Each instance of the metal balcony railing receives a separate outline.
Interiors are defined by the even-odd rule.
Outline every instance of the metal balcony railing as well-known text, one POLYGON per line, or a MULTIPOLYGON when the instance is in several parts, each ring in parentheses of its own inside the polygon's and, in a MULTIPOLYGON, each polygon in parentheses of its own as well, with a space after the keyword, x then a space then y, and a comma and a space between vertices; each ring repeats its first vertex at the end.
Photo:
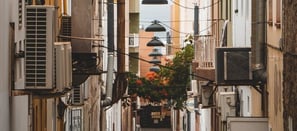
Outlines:
POLYGON ((200 36, 196 45, 195 46, 195 62, 199 63, 198 64, 198 69, 214 69, 215 61, 215 49, 217 44, 216 40, 213 36, 209 35, 204 35, 206 36, 200 36))

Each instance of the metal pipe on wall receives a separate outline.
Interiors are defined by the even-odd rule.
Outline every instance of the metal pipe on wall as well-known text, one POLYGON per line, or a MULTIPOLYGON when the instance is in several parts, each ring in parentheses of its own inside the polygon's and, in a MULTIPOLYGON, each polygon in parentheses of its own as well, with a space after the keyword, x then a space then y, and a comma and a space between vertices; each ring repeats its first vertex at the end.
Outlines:
POLYGON ((108 59, 106 84, 106 95, 105 99, 101 100, 101 106, 105 107, 111 104, 112 102, 112 89, 113 81, 114 63, 114 7, 113 0, 108 0, 107 9, 107 13, 108 21, 107 19, 108 26, 107 24, 108 32, 108 37, 107 35, 108 42, 108 59))
POLYGON ((254 0, 253 3, 253 7, 252 11, 253 15, 252 17, 253 21, 252 28, 252 66, 254 78, 256 81, 265 82, 266 82, 266 73, 265 60, 265 56, 266 32, 266 23, 265 25, 266 17, 266 4, 265 0, 254 0))

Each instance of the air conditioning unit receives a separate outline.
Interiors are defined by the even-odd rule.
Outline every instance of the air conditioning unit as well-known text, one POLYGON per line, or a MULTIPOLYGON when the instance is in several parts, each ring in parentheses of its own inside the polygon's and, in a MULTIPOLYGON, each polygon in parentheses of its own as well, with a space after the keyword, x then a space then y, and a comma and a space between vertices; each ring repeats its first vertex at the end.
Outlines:
POLYGON ((235 96, 235 92, 220 92, 218 93, 217 104, 218 108, 218 112, 221 113, 221 121, 226 121, 227 119, 227 117, 232 116, 236 116, 236 109, 235 105, 236 103, 235 96))
MULTIPOLYGON (((71 26, 72 28, 71 23, 71 16, 62 16, 61 19, 61 23, 60 34, 64 36, 71 36, 71 26)), ((69 38, 61 38, 62 41, 71 41, 71 39, 69 38)))
POLYGON ((55 10, 53 6, 26 6, 26 32, 25 55, 25 89, 54 89, 56 81, 53 76, 55 75, 54 72, 54 49, 53 51, 54 46, 53 42, 55 37, 54 32, 55 25, 54 24, 54 10, 55 10))
POLYGON ((66 88, 72 86, 72 55, 71 46, 70 42, 54 42, 54 27, 54 6, 27 6, 26 9, 27 10, 26 17, 27 21, 26 30, 25 57, 25 89, 54 89, 59 92, 61 92, 66 88))
POLYGON ((65 88, 70 88, 72 84, 72 67, 71 46, 70 42, 55 42, 54 47, 55 48, 54 53, 55 63, 54 65, 55 73, 56 85, 55 85, 57 89, 58 92, 62 92, 65 88))
POLYGON ((235 48, 229 48, 224 47, 220 48, 216 48, 216 75, 216 81, 218 85, 249 85, 253 84, 252 70, 251 67, 251 48, 239 48, 233 47, 235 48))
POLYGON ((130 34, 129 37, 129 47, 138 47, 139 45, 139 34, 130 34))
POLYGON ((72 97, 71 101, 72 100, 71 104, 77 106, 83 105, 84 101, 84 97, 83 93, 84 95, 83 86, 73 86, 72 92, 72 96, 71 99, 72 97))

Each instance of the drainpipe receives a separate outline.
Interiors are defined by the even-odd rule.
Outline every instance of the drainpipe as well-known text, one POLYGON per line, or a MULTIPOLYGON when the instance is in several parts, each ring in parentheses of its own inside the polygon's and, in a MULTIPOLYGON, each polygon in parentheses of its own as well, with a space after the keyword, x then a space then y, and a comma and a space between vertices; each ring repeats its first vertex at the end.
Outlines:
POLYGON ((106 95, 105 99, 101 100, 101 106, 105 107, 111 105, 112 101, 112 92, 113 79, 114 55, 114 9, 113 0, 108 0, 107 9, 107 13, 108 21, 107 19, 108 33, 108 37, 107 35, 108 41, 108 59, 106 83, 106 95))
POLYGON ((253 22, 252 27, 252 61, 253 77, 256 82, 266 82, 266 77, 267 79, 266 73, 265 60, 265 56, 266 32, 265 24, 266 18, 266 0, 253 0, 252 3, 253 1, 252 7, 253 5, 252 14, 252 18, 253 22))
POLYGON ((265 25, 266 17, 266 0, 253 0, 252 3, 252 54, 252 63, 253 77, 254 81, 261 85, 260 86, 260 87, 262 91, 261 96, 261 103, 262 115, 265 117, 269 116, 268 115, 268 104, 267 106, 268 100, 267 87, 264 85, 266 82, 267 77, 266 72, 266 65, 265 60, 266 52, 265 48, 266 42, 266 23, 265 25))

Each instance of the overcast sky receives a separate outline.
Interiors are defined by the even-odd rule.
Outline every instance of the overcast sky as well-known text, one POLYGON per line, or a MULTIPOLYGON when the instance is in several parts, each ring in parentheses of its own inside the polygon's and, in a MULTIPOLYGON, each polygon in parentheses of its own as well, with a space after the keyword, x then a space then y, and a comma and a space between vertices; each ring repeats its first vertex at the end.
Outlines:
POLYGON ((140 0, 140 27, 141 25, 144 29, 151 24, 152 21, 157 20, 168 26, 164 26, 166 29, 167 27, 166 32, 164 32, 156 32, 155 35, 156 36, 160 37, 160 41, 161 39, 166 45, 166 33, 167 32, 171 30, 168 27, 172 26, 170 24, 171 17, 170 10, 170 1, 169 4, 155 5, 145 5, 141 4, 141 1, 143 0, 140 0))
POLYGON ((150 22, 154 20, 158 20, 164 23, 169 26, 170 26, 170 4, 162 5, 144 5, 140 3, 140 25, 143 25, 144 27, 144 28, 151 24, 150 22))

